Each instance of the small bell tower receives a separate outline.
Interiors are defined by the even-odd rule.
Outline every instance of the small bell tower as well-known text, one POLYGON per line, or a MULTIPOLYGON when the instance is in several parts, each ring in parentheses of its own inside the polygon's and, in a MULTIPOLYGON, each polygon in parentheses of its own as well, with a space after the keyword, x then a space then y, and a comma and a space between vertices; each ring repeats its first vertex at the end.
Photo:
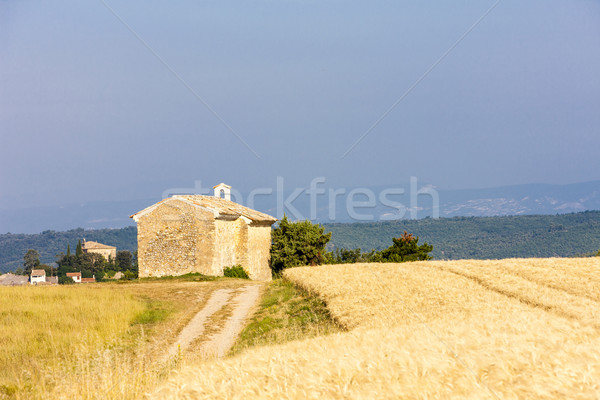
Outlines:
POLYGON ((231 201, 231 186, 225 184, 225 183, 221 183, 213 187, 214 191, 214 196, 216 197, 223 198, 227 200, 231 201))

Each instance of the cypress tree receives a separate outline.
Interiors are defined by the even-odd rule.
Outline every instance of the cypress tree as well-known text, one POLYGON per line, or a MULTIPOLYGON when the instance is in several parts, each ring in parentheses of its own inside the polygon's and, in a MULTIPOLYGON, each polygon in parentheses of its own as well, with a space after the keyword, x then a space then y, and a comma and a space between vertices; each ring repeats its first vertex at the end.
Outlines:
POLYGON ((82 249, 81 240, 79 240, 76 249, 76 255, 77 257, 81 257, 83 253, 82 249))
POLYGON ((70 245, 68 244, 66 256, 68 257, 72 256, 71 255, 70 245))

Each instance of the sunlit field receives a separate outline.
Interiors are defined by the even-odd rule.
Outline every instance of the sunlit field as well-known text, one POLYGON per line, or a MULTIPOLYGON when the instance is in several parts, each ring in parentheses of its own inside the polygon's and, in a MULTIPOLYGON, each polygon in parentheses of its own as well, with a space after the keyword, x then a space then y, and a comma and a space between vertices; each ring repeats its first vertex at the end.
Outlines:
POLYGON ((56 287, 4 287, 0 288, 0 393, 7 395, 21 395, 25 397, 50 391, 55 386, 60 385, 63 379, 73 379, 72 373, 80 366, 80 361, 89 358, 109 346, 115 346, 124 341, 134 319, 144 310, 144 304, 129 294, 82 286, 56 287))
POLYGON ((169 372, 178 365, 179 360, 165 361, 164 352, 180 330, 203 307, 212 290, 227 287, 237 288, 242 284, 236 281, 198 282, 180 280, 166 281, 61 286, 19 287, 0 287, 0 398, 31 399, 138 399, 168 376, 169 372))
POLYGON ((600 258, 575 259, 514 259, 495 261, 418 262, 399 264, 363 264, 294 268, 285 271, 286 278, 323 299, 334 318, 349 331, 285 344, 249 349, 230 359, 203 363, 185 368, 156 391, 152 398, 356 398, 533 399, 562 398, 597 399, 600 392, 600 327, 599 312, 600 258))

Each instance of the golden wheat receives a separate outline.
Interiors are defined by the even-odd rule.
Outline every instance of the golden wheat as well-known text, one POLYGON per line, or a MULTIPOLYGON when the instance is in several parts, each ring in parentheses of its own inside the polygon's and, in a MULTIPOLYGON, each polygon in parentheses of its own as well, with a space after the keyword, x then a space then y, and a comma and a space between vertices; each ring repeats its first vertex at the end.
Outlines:
POLYGON ((427 262, 396 264, 363 264, 296 268, 285 271, 286 278, 324 298, 332 314, 341 323, 352 330, 348 332, 281 345, 251 349, 234 358, 185 368, 171 378, 152 398, 421 398, 503 398, 566 398, 597 399, 600 392, 600 342, 597 293, 587 293, 600 283, 597 258, 576 259, 427 262))

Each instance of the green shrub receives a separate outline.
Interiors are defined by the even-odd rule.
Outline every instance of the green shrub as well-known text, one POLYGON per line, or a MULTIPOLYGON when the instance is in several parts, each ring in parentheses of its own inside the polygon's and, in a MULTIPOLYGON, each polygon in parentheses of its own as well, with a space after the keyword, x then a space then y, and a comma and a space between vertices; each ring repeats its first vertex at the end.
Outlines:
POLYGON ((398 238, 393 238, 393 245, 387 249, 381 251, 381 257, 383 262, 390 262, 395 263, 422 260, 429 260, 433 258, 429 253, 433 250, 433 246, 426 243, 422 245, 418 245, 418 237, 408 233, 406 231, 398 238))
POLYGON ((249 277, 247 273, 243 268, 241 265, 235 265, 233 266, 224 268, 224 276, 227 277, 249 279, 249 277))
POLYGON ((59 276, 58 283, 61 284, 73 284, 75 283, 73 279, 71 277, 61 276, 60 278, 59 276))
POLYGON ((136 272, 128 270, 126 270, 123 274, 122 280, 133 280, 138 278, 138 274, 136 272))
POLYGON ((278 274, 286 268, 309 265, 313 266, 322 264, 324 261, 325 247, 331 238, 331 233, 324 233, 324 228, 318 224, 314 224, 310 221, 304 221, 290 222, 285 214, 278 225, 272 232, 271 261, 271 268, 274 276, 278 274))

